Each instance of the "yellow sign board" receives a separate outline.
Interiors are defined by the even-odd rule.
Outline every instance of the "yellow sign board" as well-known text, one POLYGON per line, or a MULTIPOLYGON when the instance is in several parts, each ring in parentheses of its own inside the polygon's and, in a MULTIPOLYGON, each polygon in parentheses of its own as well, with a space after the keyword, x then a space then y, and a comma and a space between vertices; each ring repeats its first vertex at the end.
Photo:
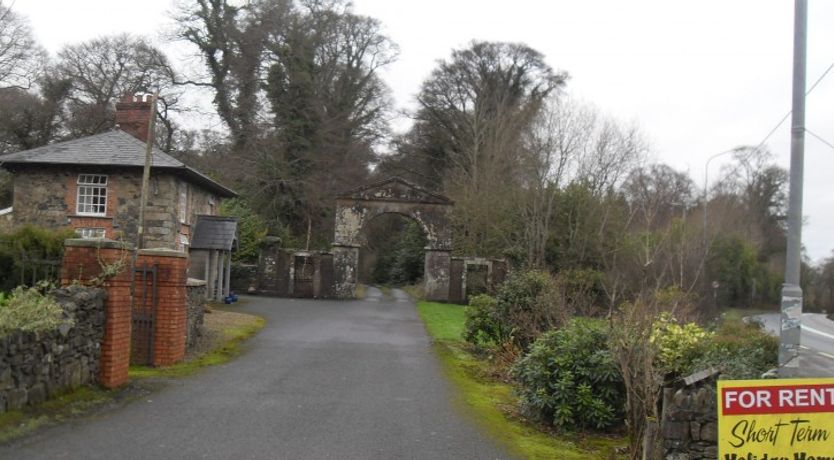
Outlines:
POLYGON ((719 460, 834 460, 834 378, 823 379, 738 380, 718 382, 718 444, 719 460))

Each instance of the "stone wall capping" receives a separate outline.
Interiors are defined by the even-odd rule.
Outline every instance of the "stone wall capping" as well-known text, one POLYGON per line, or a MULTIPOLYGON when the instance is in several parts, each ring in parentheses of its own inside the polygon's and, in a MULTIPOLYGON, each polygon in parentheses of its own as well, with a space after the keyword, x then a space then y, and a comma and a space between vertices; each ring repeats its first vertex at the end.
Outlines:
POLYGON ((139 255, 150 256, 175 257, 183 258, 187 258, 188 254, 185 252, 175 250, 166 248, 149 248, 145 249, 141 249, 138 251, 139 255))
POLYGON ((690 386, 694 384, 713 377, 717 376, 722 371, 715 367, 711 367, 704 370, 699 371, 692 374, 683 378, 684 384, 690 386))
POLYGON ((208 283, 204 280, 192 278, 188 278, 186 286, 189 287, 195 287, 206 286, 207 284, 208 283))

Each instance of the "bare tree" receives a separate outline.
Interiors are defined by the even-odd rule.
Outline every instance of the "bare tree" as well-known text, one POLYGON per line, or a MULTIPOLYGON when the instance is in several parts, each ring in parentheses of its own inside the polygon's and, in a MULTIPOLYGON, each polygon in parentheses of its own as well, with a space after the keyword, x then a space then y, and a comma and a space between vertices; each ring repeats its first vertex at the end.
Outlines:
POLYGON ((35 40, 26 19, 14 12, 0 0, 0 88, 9 88, 30 89, 42 72, 47 60, 47 53, 35 40))
POLYGON ((270 44, 278 43, 292 5, 290 0, 253 0, 239 4, 223 0, 198 0, 192 3, 182 4, 177 19, 179 25, 178 36, 196 47, 205 67, 205 75, 179 82, 209 88, 214 92, 214 104, 218 114, 230 131, 234 152, 246 151, 258 135, 258 118, 262 108, 260 96, 266 73, 267 56, 270 44))
POLYGON ((434 182, 443 186, 445 192, 456 201, 457 248, 470 253, 497 254, 510 244, 518 225, 503 216, 511 215, 513 190, 519 183, 519 151, 522 147, 522 136, 548 96, 565 84, 566 74, 556 72, 545 63, 543 55, 522 44, 486 42, 473 42, 468 48, 453 51, 449 59, 441 62, 424 83, 418 97, 420 108, 417 113, 412 141, 419 147, 410 149, 411 154, 419 155, 430 167, 428 174, 438 177, 434 182))
POLYGON ((588 267, 587 254, 601 254, 606 251, 600 245, 609 229, 622 220, 619 214, 620 204, 611 194, 635 166, 641 163, 646 150, 645 144, 636 128, 622 128, 621 124, 600 114, 594 107, 563 97, 551 97, 524 135, 524 147, 521 151, 522 165, 522 186, 518 188, 520 196, 516 208, 520 210, 520 220, 523 224, 523 238, 529 264, 540 266, 544 264, 546 247, 552 237, 554 223, 559 220, 561 238, 570 247, 575 260, 571 262, 565 261, 567 266, 588 267), (594 201, 577 208, 570 200, 594 201), (560 199, 564 200, 562 214, 556 217, 560 199), (569 193, 564 190, 569 186, 573 187, 569 193), (588 190, 584 196, 579 190, 588 190))
POLYGON ((595 118, 593 113, 565 98, 551 96, 524 134, 521 152, 523 186, 519 188, 519 208, 524 228, 523 233, 527 255, 527 261, 531 266, 540 267, 544 266, 547 241, 550 237, 557 198, 560 190, 572 179, 571 175, 575 171, 589 135, 592 131, 595 118))
MULTIPOLYGON (((787 212, 787 196, 788 174, 784 169, 772 163, 772 155, 768 150, 748 147, 741 147, 733 155, 733 162, 723 168, 722 176, 713 190, 713 195, 718 201, 729 207, 728 211, 737 218, 726 221, 733 227, 722 229, 726 232, 739 234, 756 245, 765 257, 784 254, 785 246, 785 228, 784 223, 787 212)), ((720 219, 712 219, 715 224, 721 223, 720 219)))
POLYGON ((62 106, 69 91, 69 84, 67 80, 46 77, 40 79, 39 86, 40 94, 16 88, 8 88, 0 89, 0 154, 29 149, 45 145, 59 138, 61 130, 61 120, 62 106))
POLYGON ((637 217, 636 224, 642 229, 650 230, 667 227, 676 214, 693 205, 695 200, 695 184, 689 176, 664 164, 655 164, 636 169, 630 173, 622 188, 630 206, 634 207, 637 217))
POLYGON ((174 72, 166 56, 146 39, 126 34, 104 37, 64 47, 58 54, 56 73, 72 83, 68 99, 66 127, 71 138, 98 133, 112 128, 115 121, 115 104, 122 96, 139 92, 151 92, 160 91, 162 103, 158 105, 158 115, 165 130, 162 147, 169 151, 174 128, 168 112, 177 107, 182 92, 173 86, 174 72))
POLYGON ((625 125, 611 118, 601 118, 594 123, 593 130, 588 136, 589 141, 586 145, 577 169, 577 178, 588 184, 596 194, 602 194, 619 186, 632 170, 642 162, 649 148, 637 127, 625 125))

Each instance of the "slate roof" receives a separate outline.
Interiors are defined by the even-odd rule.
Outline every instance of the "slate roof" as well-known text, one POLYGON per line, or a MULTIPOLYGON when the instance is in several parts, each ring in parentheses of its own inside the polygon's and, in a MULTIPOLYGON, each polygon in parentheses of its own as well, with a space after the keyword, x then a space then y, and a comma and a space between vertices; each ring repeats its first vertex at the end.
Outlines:
POLYGON ((198 215, 190 245, 191 249, 204 249, 231 250, 237 247, 237 233, 238 217, 227 217, 203 215, 198 215))
MULTIPOLYGON (((104 133, 85 137, 0 156, 0 164, 4 166, 49 164, 54 165, 81 165, 135 167, 144 167, 146 144, 124 131, 118 129, 104 133)), ((234 197, 236 193, 169 155, 154 147, 152 151, 152 169, 162 169, 181 174, 187 179, 200 185, 224 197, 234 197)))

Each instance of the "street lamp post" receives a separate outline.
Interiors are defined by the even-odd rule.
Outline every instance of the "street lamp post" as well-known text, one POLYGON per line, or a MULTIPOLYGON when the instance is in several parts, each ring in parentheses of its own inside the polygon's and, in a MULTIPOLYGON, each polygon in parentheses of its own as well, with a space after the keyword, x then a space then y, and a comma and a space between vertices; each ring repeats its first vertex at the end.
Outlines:
POLYGON ((708 180, 709 166, 712 161, 713 160, 723 155, 735 152, 739 150, 739 148, 735 148, 717 153, 709 157, 705 165, 704 187, 703 192, 703 227, 704 251, 705 255, 708 251, 708 198, 708 180))
POLYGON ((797 376, 801 328, 801 319, 803 303, 803 294, 800 286, 801 252, 801 238, 804 160, 806 50, 807 30, 807 0, 795 0, 794 46, 793 71, 791 139, 791 154, 786 265, 785 270, 785 282, 782 287, 781 310, 781 325, 779 359, 779 375, 784 378, 797 376))
MULTIPOLYGON (((687 203, 682 201, 683 202, 673 202, 669 204, 676 206, 681 206, 682 210, 681 233, 681 244, 683 244, 684 233, 685 231, 687 219, 687 203)), ((680 286, 682 290, 684 287, 684 257, 683 250, 682 247, 679 256, 679 264, 680 286)))

